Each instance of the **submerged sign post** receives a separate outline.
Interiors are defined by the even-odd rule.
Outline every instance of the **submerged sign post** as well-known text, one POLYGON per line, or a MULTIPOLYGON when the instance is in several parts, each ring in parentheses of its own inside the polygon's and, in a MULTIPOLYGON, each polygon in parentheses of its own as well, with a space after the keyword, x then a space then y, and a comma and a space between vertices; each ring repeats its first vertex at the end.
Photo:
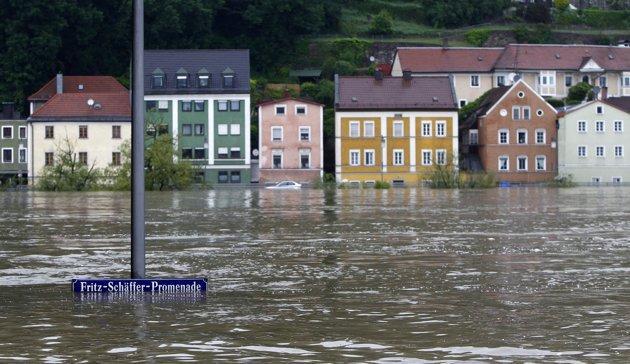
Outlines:
POLYGON ((144 17, 143 0, 133 0, 133 33, 132 78, 132 166, 131 177, 132 182, 131 207, 131 279, 72 279, 72 292, 84 294, 126 294, 131 295, 143 293, 166 294, 179 294, 186 295, 206 292, 207 287, 207 280, 202 278, 188 279, 179 278, 175 279, 145 279, 145 216, 144 205, 145 201, 144 168, 144 55, 144 17))

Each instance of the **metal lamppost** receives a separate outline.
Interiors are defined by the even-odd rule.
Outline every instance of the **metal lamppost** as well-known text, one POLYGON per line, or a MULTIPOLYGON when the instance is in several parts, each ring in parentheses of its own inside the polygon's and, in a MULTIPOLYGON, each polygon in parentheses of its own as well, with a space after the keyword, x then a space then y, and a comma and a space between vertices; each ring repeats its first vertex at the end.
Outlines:
POLYGON ((383 152, 386 146, 386 141, 385 136, 381 135, 381 182, 384 182, 384 166, 385 166, 384 162, 385 152, 383 152))

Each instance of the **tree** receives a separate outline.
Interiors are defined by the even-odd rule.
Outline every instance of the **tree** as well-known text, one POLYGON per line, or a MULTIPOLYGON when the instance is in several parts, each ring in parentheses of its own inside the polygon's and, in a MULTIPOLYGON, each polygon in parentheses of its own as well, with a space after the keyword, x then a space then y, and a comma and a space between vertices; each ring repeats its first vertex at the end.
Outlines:
POLYGON ((370 26, 370 30, 369 30, 371 34, 380 35, 389 35, 393 33, 393 19, 390 13, 385 10, 381 10, 372 20, 370 26))
POLYGON ((567 97, 565 101, 569 105, 578 104, 584 101, 588 100, 592 100, 594 97, 592 90, 593 86, 585 82, 580 82, 570 88, 569 89, 567 97))
POLYGON ((568 0, 554 0, 554 6, 557 10, 562 12, 568 9, 570 4, 570 1, 568 0))
POLYGON ((95 163, 88 165, 81 162, 77 157, 74 144, 66 137, 61 144, 56 146, 55 158, 52 166, 45 166, 41 172, 40 177, 37 183, 37 188, 46 191, 82 191, 99 189, 102 175, 101 171, 95 167, 95 163))
POLYGON ((193 172, 192 167, 189 163, 177 160, 176 144, 171 136, 167 134, 163 134, 156 137, 155 141, 146 149, 145 154, 145 186, 147 190, 180 190, 188 188, 192 184, 193 178, 193 172))
POLYGON ((105 169, 104 174, 104 183, 106 188, 118 191, 127 191, 131 190, 131 145, 129 141, 125 141, 120 147, 121 157, 121 166, 111 166, 105 169))

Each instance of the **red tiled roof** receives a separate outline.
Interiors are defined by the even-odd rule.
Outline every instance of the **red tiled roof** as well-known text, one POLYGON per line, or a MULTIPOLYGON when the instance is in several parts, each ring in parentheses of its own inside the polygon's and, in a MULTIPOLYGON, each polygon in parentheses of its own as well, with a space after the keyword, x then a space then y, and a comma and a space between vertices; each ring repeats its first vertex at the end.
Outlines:
POLYGON ((630 113, 630 96, 625 96, 623 97, 612 97, 605 100, 604 101, 604 102, 609 104, 628 113, 630 113))
POLYGON ((397 53, 399 58, 402 70, 409 70, 415 73, 452 72, 490 72, 503 51, 503 48, 462 48, 420 47, 406 48, 397 48, 397 53))
MULTIPOLYGON (((63 93, 111 93, 127 91, 128 90, 112 76, 67 76, 63 75, 63 93), (79 85, 83 85, 83 90, 79 90, 79 85)), ((43 87, 27 98, 29 101, 38 100, 48 100, 56 94, 56 77, 54 77, 49 81, 43 87)))
POLYGON ((419 110, 428 109, 457 110, 452 84, 450 78, 446 76, 426 77, 414 77, 410 80, 405 80, 401 77, 385 77, 379 81, 374 77, 364 76, 362 77, 339 77, 337 84, 335 105, 337 110, 419 110))
POLYGON ((266 100, 261 102, 256 106, 262 106, 270 104, 274 104, 276 103, 285 101, 290 100, 298 102, 310 104, 320 106, 324 106, 324 105, 317 102, 316 101, 304 98, 299 98, 288 96, 280 99, 266 100))
POLYGON ((596 62, 599 66, 606 70, 613 70, 617 71, 626 70, 630 70, 630 48, 624 47, 607 46, 585 45, 537 45, 509 44, 495 65, 495 69, 542 70, 579 70, 589 58, 596 62))
POLYGON ((131 110, 130 95, 128 91, 123 92, 111 93, 68 93, 58 94, 54 96, 40 108, 33 113, 29 120, 71 119, 75 119, 79 118, 86 121, 104 119, 131 119, 131 110), (94 100, 94 106, 88 106, 88 100, 94 100))

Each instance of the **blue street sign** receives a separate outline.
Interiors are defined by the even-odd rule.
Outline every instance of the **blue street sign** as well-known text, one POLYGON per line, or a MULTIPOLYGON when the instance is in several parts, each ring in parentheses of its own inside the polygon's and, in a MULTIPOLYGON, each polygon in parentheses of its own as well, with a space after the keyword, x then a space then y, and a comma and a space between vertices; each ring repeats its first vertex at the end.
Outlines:
POLYGON ((203 278, 195 279, 72 279, 72 288, 75 293, 100 293, 104 294, 113 293, 131 293, 135 294, 143 292, 153 293, 182 294, 187 294, 205 292, 207 288, 207 279, 203 278))

